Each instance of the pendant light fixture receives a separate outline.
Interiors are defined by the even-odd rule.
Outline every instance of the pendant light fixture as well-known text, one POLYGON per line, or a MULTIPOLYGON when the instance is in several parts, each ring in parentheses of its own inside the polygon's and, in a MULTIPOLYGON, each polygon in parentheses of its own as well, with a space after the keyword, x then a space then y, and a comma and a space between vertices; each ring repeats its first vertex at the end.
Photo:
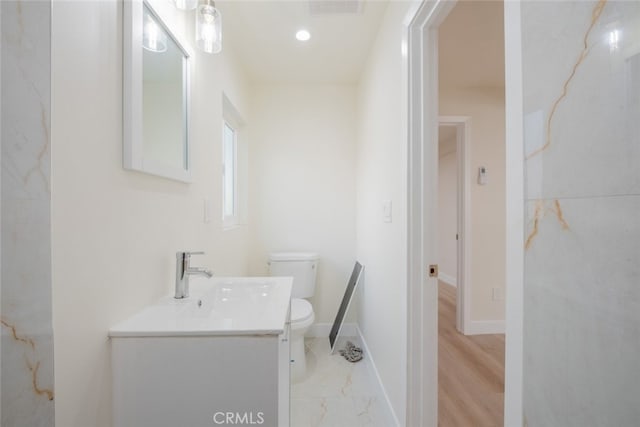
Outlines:
POLYGON ((220 13, 215 7, 215 3, 210 0, 202 0, 196 10, 196 45, 202 50, 207 53, 220 53, 222 49, 221 17, 220 13))

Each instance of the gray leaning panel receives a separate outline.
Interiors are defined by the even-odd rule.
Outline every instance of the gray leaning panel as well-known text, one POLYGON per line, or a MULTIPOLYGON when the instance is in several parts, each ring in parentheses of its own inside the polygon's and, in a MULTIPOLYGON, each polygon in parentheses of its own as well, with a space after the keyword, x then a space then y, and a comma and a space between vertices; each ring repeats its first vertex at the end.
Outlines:
POLYGON ((348 283, 341 303, 329 335, 329 339, 331 347, 331 352, 334 353, 336 342, 343 324, 346 313, 347 312, 354 294, 355 289, 360 279, 364 268, 360 263, 356 261, 350 278, 348 283))

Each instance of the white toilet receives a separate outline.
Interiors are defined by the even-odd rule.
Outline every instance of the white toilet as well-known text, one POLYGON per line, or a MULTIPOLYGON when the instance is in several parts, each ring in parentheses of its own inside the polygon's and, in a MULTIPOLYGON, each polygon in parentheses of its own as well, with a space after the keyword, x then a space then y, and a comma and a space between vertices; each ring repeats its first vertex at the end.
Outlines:
POLYGON ((304 335, 313 323, 315 318, 312 305, 305 299, 313 296, 315 291, 317 268, 319 257, 317 253, 273 253, 269 255, 270 276, 293 276, 293 283, 291 303, 291 324, 290 341, 291 371, 291 382, 299 382, 306 376, 306 359, 304 345, 304 335))

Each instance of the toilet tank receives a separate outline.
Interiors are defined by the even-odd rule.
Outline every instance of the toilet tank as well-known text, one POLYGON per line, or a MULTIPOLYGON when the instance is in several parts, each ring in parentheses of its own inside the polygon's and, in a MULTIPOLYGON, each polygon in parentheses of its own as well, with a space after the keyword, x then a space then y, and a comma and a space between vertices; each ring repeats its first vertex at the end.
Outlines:
POLYGON ((316 279, 319 255, 315 253, 296 253, 291 252, 287 253, 272 253, 269 257, 270 276, 293 276, 292 298, 309 298, 313 296, 315 291, 316 279))

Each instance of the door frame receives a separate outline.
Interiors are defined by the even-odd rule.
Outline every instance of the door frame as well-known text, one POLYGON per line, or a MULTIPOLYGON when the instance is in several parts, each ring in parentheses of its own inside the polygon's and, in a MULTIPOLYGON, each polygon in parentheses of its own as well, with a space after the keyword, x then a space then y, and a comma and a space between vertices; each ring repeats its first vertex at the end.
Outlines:
MULTIPOLYGON (((427 266, 437 261, 435 216, 437 188, 438 66, 438 28, 455 5, 455 1, 441 0, 423 0, 408 23, 406 32, 407 106, 408 173, 407 194, 408 221, 407 228, 407 388, 406 425, 436 427, 438 418, 437 331, 437 279, 428 276, 427 266)), ((522 38, 520 0, 504 1, 505 43, 506 177, 506 318, 504 426, 523 425, 523 292, 524 270, 524 192, 522 38)))
POLYGON ((470 273, 471 257, 471 218, 470 187, 467 182, 470 176, 470 150, 471 118, 467 116, 439 116, 438 126, 456 127, 456 175, 457 183, 456 187, 457 213, 457 232, 458 236, 456 250, 456 326, 457 330, 463 334, 468 334, 468 325, 470 325, 470 307, 471 283, 472 277, 470 273))
POLYGON ((439 0, 423 0, 408 27, 407 35, 408 107, 407 128, 408 144, 408 188, 407 201, 408 205, 407 250, 407 309, 408 317, 407 340, 407 404, 406 425, 436 427, 438 418, 437 412, 438 402, 438 306, 437 278, 430 277, 427 271, 429 265, 437 263, 436 224, 435 215, 426 215, 427 212, 435 213, 437 207, 438 137, 438 28, 455 5, 455 1, 439 0))
POLYGON ((523 425, 523 368, 524 354, 523 350, 524 336, 523 332, 525 215, 524 210, 525 193, 524 188, 525 165, 524 142, 524 127, 523 123, 524 111, 522 48, 521 4, 520 0, 504 2, 505 44, 505 112, 506 206, 506 240, 505 339, 505 383, 504 406, 504 426, 523 425))

